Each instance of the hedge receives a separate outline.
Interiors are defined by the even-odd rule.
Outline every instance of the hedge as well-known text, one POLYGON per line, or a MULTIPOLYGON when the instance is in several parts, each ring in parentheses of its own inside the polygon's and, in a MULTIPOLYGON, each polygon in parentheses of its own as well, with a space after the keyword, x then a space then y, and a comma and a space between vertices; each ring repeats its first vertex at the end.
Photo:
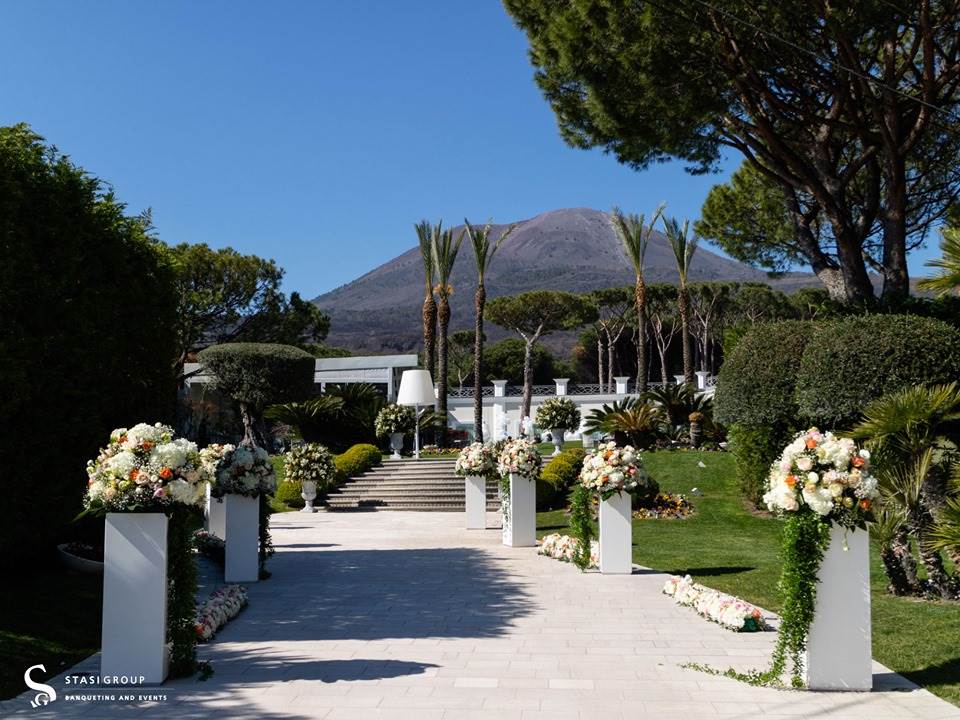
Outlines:
POLYGON ((578 478, 586 452, 579 448, 572 448, 562 452, 547 462, 542 471, 536 487, 537 507, 538 511, 556 509, 565 505, 568 493, 578 478))
POLYGON ((762 426, 774 423, 795 423, 800 413, 795 400, 797 375, 802 357, 815 330, 812 322, 795 320, 761 324, 754 327, 741 338, 719 372, 714 400, 714 418, 724 425, 762 426))
POLYGON ((875 315, 847 318, 817 325, 800 363, 796 384, 796 397, 799 414, 810 421, 831 429, 850 427, 858 420, 863 409, 869 402, 894 391, 919 384, 951 382, 960 377, 960 330, 940 320, 906 315, 875 315))
POLYGON ((334 462, 339 472, 344 480, 360 474, 381 463, 382 459, 382 454, 379 448, 370 444, 356 444, 349 448, 342 454, 335 456, 334 462))
POLYGON ((301 495, 301 488, 299 482, 282 481, 278 483, 274 496, 275 500, 291 508, 303 508, 305 503, 301 495))

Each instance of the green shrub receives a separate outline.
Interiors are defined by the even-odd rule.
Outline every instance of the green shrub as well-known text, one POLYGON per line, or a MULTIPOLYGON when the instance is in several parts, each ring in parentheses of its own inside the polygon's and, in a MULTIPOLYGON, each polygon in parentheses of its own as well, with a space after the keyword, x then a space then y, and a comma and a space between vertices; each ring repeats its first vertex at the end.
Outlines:
POLYGON ((796 386, 796 397, 800 415, 829 428, 846 428, 855 423, 866 405, 873 400, 902 388, 928 383, 946 383, 960 378, 960 330, 939 320, 905 315, 875 315, 847 318, 817 325, 800 363, 796 386))
POLYGON ((301 496, 301 488, 298 482, 282 481, 278 485, 274 495, 274 499, 288 507, 293 508, 301 508, 306 504, 301 496))
POLYGON ((381 463, 382 457, 381 451, 376 446, 368 444, 355 444, 343 453, 334 457, 334 462, 343 479, 352 478, 381 463))
POLYGON ((766 489, 770 467, 793 436, 794 430, 789 426, 778 424, 762 426, 749 426, 734 424, 728 429, 729 447, 734 457, 738 482, 742 496, 754 505, 759 506, 766 489))
POLYGON ((732 353, 726 358, 718 376, 714 405, 714 417, 719 422, 728 425, 759 426, 775 423, 797 423, 799 412, 795 399, 797 378, 802 356, 814 329, 813 323, 805 321, 783 321, 756 325, 740 339, 732 353))
POLYGON ((537 510, 541 511, 563 507, 570 490, 577 481, 586 452, 579 448, 572 448, 562 452, 546 463, 537 482, 537 510))

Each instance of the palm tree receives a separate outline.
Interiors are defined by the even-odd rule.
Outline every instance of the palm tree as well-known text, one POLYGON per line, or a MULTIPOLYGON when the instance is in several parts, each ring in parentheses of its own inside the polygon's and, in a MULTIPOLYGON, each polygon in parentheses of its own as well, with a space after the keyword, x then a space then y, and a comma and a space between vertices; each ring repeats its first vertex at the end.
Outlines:
POLYGON ((423 336, 424 341, 425 367, 433 375, 435 371, 436 328, 437 318, 437 305, 434 298, 434 291, 435 269, 432 249, 434 233, 440 233, 442 221, 434 228, 428 220, 421 220, 415 227, 419 242, 419 247, 423 264, 425 277, 425 293, 422 310, 423 336))
POLYGON ((960 294, 960 228, 944 228, 940 247, 943 257, 938 260, 927 261, 926 266, 940 269, 939 273, 933 277, 922 280, 918 283, 918 289, 933 291, 942 296, 947 295, 954 292, 960 294))
POLYGON ((445 448, 447 432, 448 349, 448 329, 450 317, 449 298, 453 291, 450 279, 454 265, 465 231, 461 231, 455 240, 453 229, 441 231, 439 223, 432 236, 432 248, 433 264, 436 274, 437 284, 434 289, 438 298, 437 315, 439 334, 437 340, 438 380, 438 404, 437 411, 442 423, 439 430, 439 445, 445 448))
POLYGON ((496 252, 507 237, 516 229, 517 225, 511 225, 503 232, 495 243, 491 244, 489 237, 493 221, 489 221, 482 229, 473 227, 465 218, 465 230, 473 248, 477 271, 478 283, 475 295, 474 367, 474 416, 475 440, 483 443, 482 360, 484 338, 483 325, 483 316, 486 299, 485 274, 496 252))
POLYGON ((612 208, 611 223, 622 243, 635 273, 635 284, 634 295, 638 326, 637 353, 637 391, 641 393, 647 390, 646 329, 646 286, 644 276, 644 268, 645 254, 653 231, 653 227, 662 214, 666 203, 661 203, 654 212, 649 225, 645 228, 645 220, 643 215, 630 214, 626 215, 617 207, 612 208))
POLYGON ((694 383, 694 375, 689 320, 689 294, 687 286, 687 280, 692 258, 697 248, 699 237, 695 234, 688 236, 689 226, 689 221, 685 220, 681 226, 675 218, 663 217, 665 233, 674 254, 679 277, 679 283, 677 299, 681 325, 684 379, 685 383, 690 384, 694 383))

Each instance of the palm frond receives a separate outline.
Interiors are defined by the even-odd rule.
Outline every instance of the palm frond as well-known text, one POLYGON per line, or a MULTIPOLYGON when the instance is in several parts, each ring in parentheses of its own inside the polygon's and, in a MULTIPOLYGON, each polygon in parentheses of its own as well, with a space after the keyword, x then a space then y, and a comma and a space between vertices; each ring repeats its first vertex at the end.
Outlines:
POLYGON ((938 514, 937 520, 929 530, 927 534, 928 546, 934 550, 943 550, 960 552, 960 497, 948 497, 944 505, 938 514))
POLYGON ((426 289, 429 294, 434 286, 435 270, 432 246, 434 232, 439 231, 442 224, 442 221, 434 228, 429 221, 423 219, 414 226, 418 239, 422 262, 424 267, 426 289))
POLYGON ((450 229, 442 231, 438 225, 431 237, 431 249, 437 282, 436 291, 438 295, 448 296, 452 291, 449 281, 457 255, 466 231, 461 231, 454 239, 454 231, 450 229))
POLYGON ((918 289, 926 291, 932 291, 941 296, 956 293, 960 294, 960 228, 947 228, 943 230, 940 247, 942 258, 925 262, 926 267, 936 268, 941 271, 932 277, 921 280, 918 284, 918 289))
POLYGON ((666 203, 661 203, 654 212, 648 225, 643 214, 624 214, 619 207, 613 206, 610 216, 610 221, 624 248, 637 276, 642 275, 646 250, 655 225, 666 207, 666 203))
POLYGON ((682 226, 676 218, 663 216, 663 222, 666 236, 673 252, 680 279, 681 285, 685 285, 693 257, 698 246, 699 238, 695 233, 691 235, 689 229, 689 220, 684 220, 682 226))

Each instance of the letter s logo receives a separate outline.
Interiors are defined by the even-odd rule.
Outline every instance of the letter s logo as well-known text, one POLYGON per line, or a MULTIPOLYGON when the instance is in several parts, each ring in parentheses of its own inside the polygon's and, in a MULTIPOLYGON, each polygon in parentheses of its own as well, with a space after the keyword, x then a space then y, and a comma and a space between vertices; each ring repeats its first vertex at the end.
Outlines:
POLYGON ((24 681, 27 687, 38 692, 37 696, 31 703, 31 707, 35 708, 46 705, 56 700, 57 694, 53 687, 44 683, 37 683, 32 680, 30 676, 31 672, 37 669, 43 672, 46 672, 44 664, 30 666, 24 673, 24 681))

